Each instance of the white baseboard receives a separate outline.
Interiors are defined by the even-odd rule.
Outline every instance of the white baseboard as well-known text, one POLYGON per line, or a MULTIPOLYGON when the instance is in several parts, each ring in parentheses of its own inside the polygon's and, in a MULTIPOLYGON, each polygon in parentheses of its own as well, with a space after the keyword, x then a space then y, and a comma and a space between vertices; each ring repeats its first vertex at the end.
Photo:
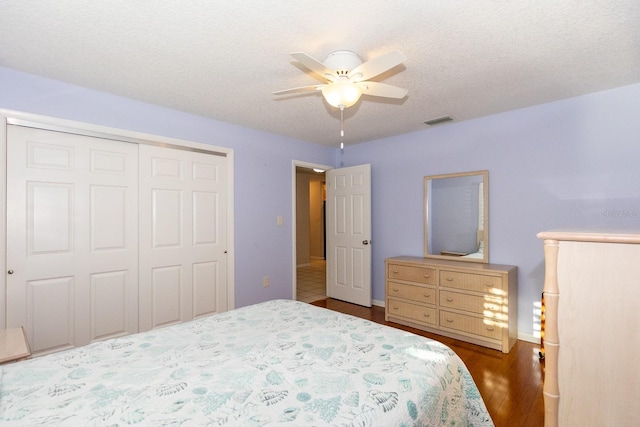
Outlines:
POLYGON ((517 338, 520 340, 529 342, 537 344, 540 344, 540 337, 536 337, 536 336, 519 332, 517 338))

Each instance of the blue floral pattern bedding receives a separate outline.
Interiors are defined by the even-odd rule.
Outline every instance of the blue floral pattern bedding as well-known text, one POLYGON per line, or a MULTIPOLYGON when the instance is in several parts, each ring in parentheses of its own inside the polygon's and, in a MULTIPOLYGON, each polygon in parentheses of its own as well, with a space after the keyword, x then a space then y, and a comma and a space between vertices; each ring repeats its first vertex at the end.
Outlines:
POLYGON ((196 425, 229 426, 492 426, 492 422, 476 386, 462 361, 445 345, 407 332, 303 303, 285 300, 276 300, 169 327, 92 344, 88 346, 2 366, 0 397, 0 425, 97 425, 185 426, 196 425))

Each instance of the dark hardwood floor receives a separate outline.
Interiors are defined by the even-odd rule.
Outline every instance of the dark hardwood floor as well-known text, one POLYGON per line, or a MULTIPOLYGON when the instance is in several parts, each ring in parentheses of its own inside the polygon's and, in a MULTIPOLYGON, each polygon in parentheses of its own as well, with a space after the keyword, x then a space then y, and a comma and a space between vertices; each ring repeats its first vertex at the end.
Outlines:
POLYGON ((524 341, 518 341, 509 354, 422 331, 390 322, 384 321, 384 308, 375 306, 368 308, 331 299, 326 299, 314 302, 312 304, 395 327, 437 340, 447 345, 457 353, 467 366, 475 381, 496 427, 536 427, 543 426, 544 414, 542 383, 544 372, 544 363, 539 362, 539 345, 524 341))

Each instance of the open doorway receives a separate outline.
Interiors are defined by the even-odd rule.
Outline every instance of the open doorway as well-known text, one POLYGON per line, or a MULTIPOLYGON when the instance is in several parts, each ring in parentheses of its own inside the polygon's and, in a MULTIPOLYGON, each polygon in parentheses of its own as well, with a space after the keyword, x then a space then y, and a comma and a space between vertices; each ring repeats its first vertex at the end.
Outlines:
POLYGON ((294 295, 296 300, 306 302, 313 302, 326 298, 326 247, 325 214, 326 191, 325 168, 294 164, 295 172, 295 195, 294 210, 295 226, 294 230, 295 240, 294 250, 295 254, 294 295))

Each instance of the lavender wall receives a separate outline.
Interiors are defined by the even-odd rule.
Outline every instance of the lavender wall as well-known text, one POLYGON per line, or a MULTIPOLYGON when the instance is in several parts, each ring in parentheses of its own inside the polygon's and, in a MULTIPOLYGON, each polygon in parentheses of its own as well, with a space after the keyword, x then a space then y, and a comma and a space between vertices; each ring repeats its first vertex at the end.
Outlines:
POLYGON ((490 262, 519 266, 519 331, 523 334, 534 334, 534 304, 540 300, 544 276, 543 244, 535 237, 539 231, 569 227, 640 228, 640 84, 629 86, 459 123, 455 123, 345 148, 342 160, 345 166, 366 163, 372 164, 373 299, 384 300, 384 258, 398 255, 423 256, 423 175, 489 169, 490 262))
POLYGON ((31 75, 0 67, 0 108, 39 114, 226 147, 234 149, 235 217, 235 262, 236 306, 242 306, 275 298, 292 298, 292 278, 293 265, 292 240, 292 160, 331 165, 336 161, 336 149, 321 146, 200 117, 31 75), (262 276, 270 276, 270 287, 263 288, 262 276), (277 215, 283 216, 283 226, 276 226, 277 215))

